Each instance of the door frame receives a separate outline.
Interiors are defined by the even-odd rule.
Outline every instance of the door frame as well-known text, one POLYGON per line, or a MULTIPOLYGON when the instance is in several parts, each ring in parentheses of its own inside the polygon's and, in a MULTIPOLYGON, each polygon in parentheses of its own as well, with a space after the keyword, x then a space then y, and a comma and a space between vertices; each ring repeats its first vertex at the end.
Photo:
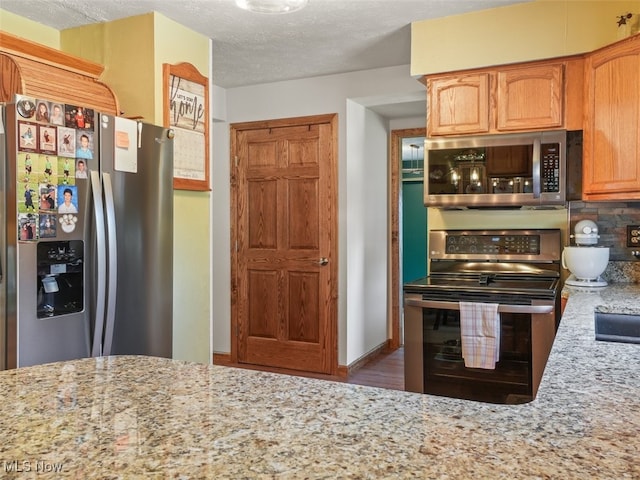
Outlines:
POLYGON ((403 344, 401 322, 403 315, 403 306, 401 302, 403 294, 402 278, 400 274, 401 256, 401 213, 400 208, 402 173, 402 154, 401 143, 403 138, 422 136, 426 138, 426 128, 412 128, 408 129, 391 130, 389 171, 390 193, 389 206, 391 214, 390 223, 390 248, 391 266, 389 287, 391 300, 390 304, 391 336, 388 347, 393 351, 403 344))
POLYGON ((337 320, 338 278, 338 263, 339 259, 338 242, 338 113, 236 123, 230 124, 230 251, 231 262, 230 269, 231 301, 230 360, 232 364, 238 364, 239 321, 238 316, 238 284, 237 280, 238 270, 237 240, 238 230, 237 218, 238 212, 238 174, 237 153, 238 147, 236 139, 238 132, 245 130, 286 127, 314 124, 329 124, 331 128, 330 164, 329 171, 332 194, 328 202, 333 233, 331 243, 332 257, 336 260, 327 265, 330 270, 331 283, 329 287, 331 300, 328 313, 329 323, 328 331, 330 348, 327 353, 327 361, 331 369, 330 375, 337 375, 339 370, 338 361, 338 324, 337 320))

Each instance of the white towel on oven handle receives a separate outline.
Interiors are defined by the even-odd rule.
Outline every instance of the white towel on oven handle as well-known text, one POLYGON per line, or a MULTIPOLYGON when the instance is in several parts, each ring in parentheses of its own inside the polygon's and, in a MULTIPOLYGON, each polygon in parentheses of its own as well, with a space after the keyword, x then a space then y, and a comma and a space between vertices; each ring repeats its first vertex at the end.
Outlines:
POLYGON ((492 303, 459 302, 460 312, 460 322, 462 354, 467 368, 495 369, 495 363, 499 361, 500 343, 500 316, 498 312, 498 304, 492 303))

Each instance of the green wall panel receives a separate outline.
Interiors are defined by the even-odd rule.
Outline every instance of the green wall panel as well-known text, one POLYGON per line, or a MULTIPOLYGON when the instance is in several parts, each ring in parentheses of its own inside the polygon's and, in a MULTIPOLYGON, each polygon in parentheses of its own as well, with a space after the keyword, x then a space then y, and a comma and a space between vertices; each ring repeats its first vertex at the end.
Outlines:
POLYGON ((423 201, 423 181, 418 182, 403 182, 402 187, 402 253, 403 275, 403 283, 409 281, 422 277, 426 275, 427 255, 427 211, 423 201))

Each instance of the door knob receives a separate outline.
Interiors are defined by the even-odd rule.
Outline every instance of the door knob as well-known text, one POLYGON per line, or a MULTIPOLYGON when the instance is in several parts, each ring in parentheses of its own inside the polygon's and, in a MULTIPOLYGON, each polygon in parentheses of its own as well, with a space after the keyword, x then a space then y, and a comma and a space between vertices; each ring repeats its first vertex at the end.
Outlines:
POLYGON ((329 260, 325 257, 321 257, 318 263, 320 266, 324 266, 328 264, 329 262, 329 260))

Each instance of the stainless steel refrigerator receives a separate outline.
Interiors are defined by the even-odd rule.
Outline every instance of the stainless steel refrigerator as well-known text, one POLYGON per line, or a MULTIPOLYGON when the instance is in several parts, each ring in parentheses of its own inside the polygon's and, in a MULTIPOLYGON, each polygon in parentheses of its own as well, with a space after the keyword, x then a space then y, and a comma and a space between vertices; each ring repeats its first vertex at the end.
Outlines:
POLYGON ((12 368, 92 356, 134 354, 172 357, 173 239, 173 133, 170 129, 100 113, 82 105, 71 105, 46 99, 16 96, 15 102, 3 106, 0 139, 0 213, 3 217, 0 247, 1 288, 0 369, 12 368))

